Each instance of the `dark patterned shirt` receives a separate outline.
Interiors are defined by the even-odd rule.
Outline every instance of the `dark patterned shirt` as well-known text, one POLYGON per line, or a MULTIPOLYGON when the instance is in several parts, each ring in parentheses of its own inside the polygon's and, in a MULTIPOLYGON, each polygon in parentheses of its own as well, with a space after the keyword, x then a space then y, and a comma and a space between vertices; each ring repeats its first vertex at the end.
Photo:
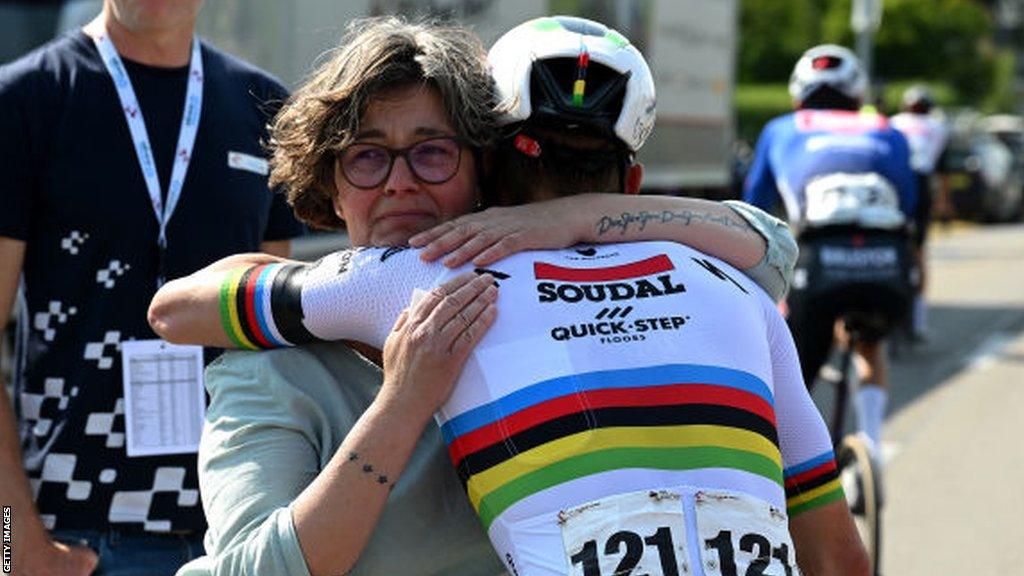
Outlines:
MULTIPOLYGON (((24 461, 41 516, 48 527, 58 529, 200 530, 204 525, 198 492, 195 454, 127 458, 119 345, 126 340, 156 338, 146 321, 146 310, 156 288, 159 253, 157 222, 114 86, 90 38, 78 30, 0 68, 0 150, 5 178, 0 187, 0 235, 26 241, 14 387, 24 461)), ((204 98, 198 133, 182 194, 167 230, 169 245, 163 260, 167 279, 182 276, 229 254, 257 250, 261 241, 292 238, 302 232, 281 196, 272 194, 260 169, 230 168, 227 157, 233 152, 264 158, 265 123, 286 94, 282 86, 263 72, 203 44, 204 98)), ((188 68, 156 68, 125 61, 142 109, 164 193, 168 185, 182 113, 188 68)))

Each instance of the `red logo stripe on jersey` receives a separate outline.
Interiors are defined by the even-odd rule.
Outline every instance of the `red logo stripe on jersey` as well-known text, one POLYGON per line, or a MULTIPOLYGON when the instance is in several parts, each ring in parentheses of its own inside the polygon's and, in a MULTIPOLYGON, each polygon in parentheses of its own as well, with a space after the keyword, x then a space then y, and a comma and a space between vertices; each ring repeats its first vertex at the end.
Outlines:
POLYGON ((883 130, 888 128, 888 121, 885 116, 873 113, 864 113, 856 111, 826 110, 801 110, 796 112, 794 117, 797 128, 801 132, 824 131, 851 134, 859 134, 871 131, 883 130))
POLYGON ((632 263, 616 266, 596 268, 569 268, 541 262, 534 262, 534 272, 536 280, 551 280, 569 282, 602 282, 628 279, 657 274, 673 270, 674 266, 667 255, 663 254, 632 263))
POLYGON ((674 384, 658 386, 591 390, 585 392, 585 397, 575 394, 558 397, 522 410, 507 417, 457 437, 449 446, 449 454, 453 463, 458 463, 467 455, 492 445, 500 443, 506 438, 554 419, 585 410, 592 411, 610 407, 648 407, 668 405, 699 404, 711 404, 738 408, 761 416, 774 427, 776 423, 774 410, 763 398, 746 391, 710 384, 674 384))

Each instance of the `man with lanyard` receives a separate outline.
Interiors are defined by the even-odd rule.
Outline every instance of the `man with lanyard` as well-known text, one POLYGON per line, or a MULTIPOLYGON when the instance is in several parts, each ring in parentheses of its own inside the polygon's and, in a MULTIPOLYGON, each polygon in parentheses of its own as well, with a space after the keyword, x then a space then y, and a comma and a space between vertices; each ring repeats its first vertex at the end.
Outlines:
POLYGON ((158 2, 107 0, 100 15, 86 26, 0 68, 0 152, 4 156, 5 180, 0 189, 0 326, 6 323, 22 278, 13 408, 5 390, 0 399, 0 500, 11 507, 13 573, 86 574, 93 571, 168 574, 200 551, 205 523, 198 496, 194 450, 202 419, 201 348, 174 349, 155 339, 146 322, 146 305, 160 284, 232 253, 261 249, 287 255, 291 238, 302 232, 285 203, 270 193, 261 141, 270 114, 264 105, 285 99, 286 90, 272 77, 200 42, 192 33, 202 1, 158 2))
POLYGON ((905 91, 902 97, 902 112, 891 118, 892 125, 907 138, 911 151, 911 164, 918 182, 918 225, 915 237, 918 249, 918 265, 921 275, 914 301, 912 312, 911 334, 917 340, 925 340, 927 331, 927 307, 924 296, 926 277, 926 263, 923 246, 927 237, 928 226, 931 220, 935 176, 938 176, 938 196, 945 199, 947 184, 945 177, 936 174, 947 143, 949 134, 948 127, 939 114, 933 114, 934 101, 929 90, 923 86, 912 86, 905 91))
POLYGON ((881 114, 860 111, 868 81, 857 57, 844 47, 823 44, 807 51, 796 64, 788 87, 797 111, 770 121, 759 138, 752 167, 744 188, 744 200, 763 209, 771 209, 780 196, 802 247, 788 303, 789 321, 800 355, 804 380, 810 387, 832 346, 834 321, 849 311, 871 312, 871 321, 860 327, 858 351, 867 361, 858 400, 863 418, 860 426, 877 447, 887 398, 887 367, 880 343, 892 324, 904 316, 909 303, 909 276, 913 264, 903 236, 904 227, 914 219, 917 193, 906 140, 881 114))

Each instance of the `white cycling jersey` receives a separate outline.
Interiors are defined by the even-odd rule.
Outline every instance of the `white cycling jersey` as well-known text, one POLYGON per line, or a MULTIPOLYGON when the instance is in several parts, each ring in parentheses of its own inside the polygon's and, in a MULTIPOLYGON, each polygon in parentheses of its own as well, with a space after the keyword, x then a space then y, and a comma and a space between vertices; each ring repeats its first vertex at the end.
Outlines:
MULTIPOLYGON (((768 566, 766 574, 790 574, 796 561, 786 517, 797 514, 841 498, 829 436, 804 386, 791 337, 772 300, 753 282, 723 262, 685 246, 665 241, 519 253, 488 268, 499 284, 498 318, 471 356, 450 398, 436 414, 453 464, 494 545, 512 575, 608 574, 631 567, 649 575, 746 573, 746 566, 768 566)), ((270 333, 284 341, 297 332, 293 316, 301 312, 303 330, 326 340, 351 339, 382 347, 394 321, 416 290, 427 290, 463 271, 421 261, 416 250, 364 249, 333 254, 308 267, 276 265, 262 269, 253 310, 270 333)))
POLYGON ((915 172, 923 174, 930 174, 934 172, 939 159, 946 145, 948 138, 948 129, 944 121, 930 115, 905 112, 891 116, 890 123, 905 136, 911 149, 911 165, 915 172))

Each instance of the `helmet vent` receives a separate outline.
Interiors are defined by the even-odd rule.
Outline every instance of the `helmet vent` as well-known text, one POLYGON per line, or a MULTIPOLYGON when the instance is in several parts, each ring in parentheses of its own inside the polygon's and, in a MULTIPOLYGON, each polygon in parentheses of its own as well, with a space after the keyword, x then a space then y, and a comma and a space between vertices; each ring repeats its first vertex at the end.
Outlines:
POLYGON ((535 62, 532 70, 531 87, 531 97, 534 107, 534 115, 548 122, 566 127, 572 124, 584 125, 599 129, 610 135, 614 135, 614 125, 621 112, 626 88, 631 72, 619 73, 599 63, 588 61, 582 77, 580 77, 580 58, 554 58, 535 62), (584 89, 588 95, 584 101, 584 89))
POLYGON ((812 60, 812 68, 815 70, 824 70, 838 68, 841 64, 841 60, 834 56, 820 56, 812 60))
POLYGON ((587 36, 603 37, 608 33, 609 29, 605 26, 596 22, 577 17, 569 16, 556 16, 552 18, 557 21, 565 30, 569 32, 587 36))

